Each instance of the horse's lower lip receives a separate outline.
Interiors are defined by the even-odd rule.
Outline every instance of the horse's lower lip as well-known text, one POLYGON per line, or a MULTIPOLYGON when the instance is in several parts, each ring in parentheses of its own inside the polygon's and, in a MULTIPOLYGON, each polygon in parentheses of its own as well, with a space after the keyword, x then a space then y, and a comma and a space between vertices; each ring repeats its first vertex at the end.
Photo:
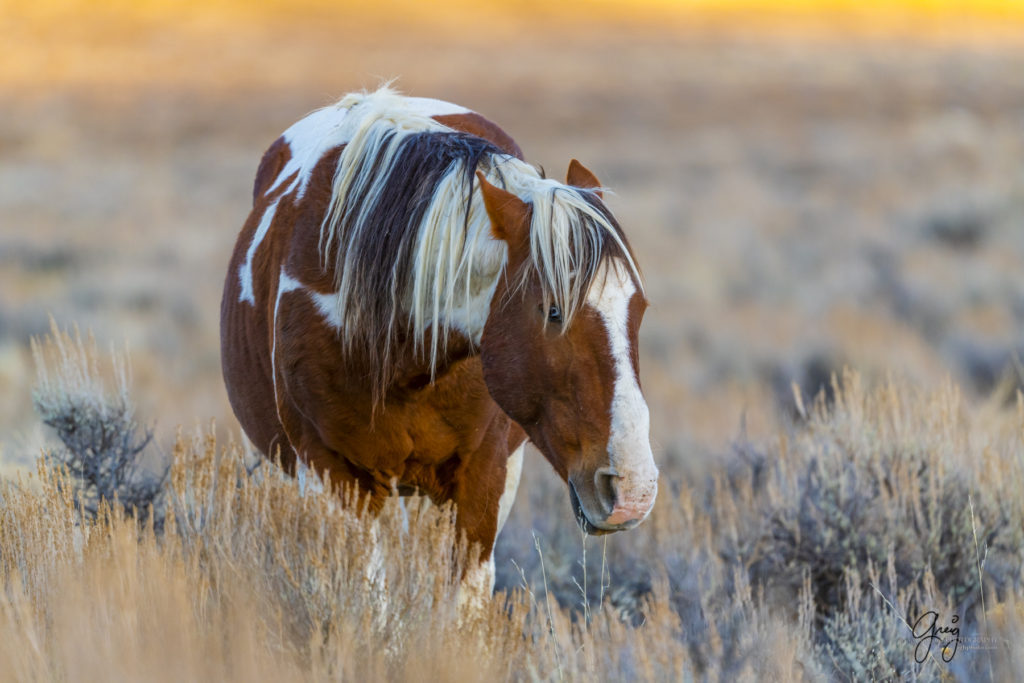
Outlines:
POLYGON ((599 536, 612 533, 618 529, 603 529, 592 524, 585 514, 574 486, 570 480, 569 484, 570 498, 574 514, 579 525, 582 530, 589 535, 599 536))

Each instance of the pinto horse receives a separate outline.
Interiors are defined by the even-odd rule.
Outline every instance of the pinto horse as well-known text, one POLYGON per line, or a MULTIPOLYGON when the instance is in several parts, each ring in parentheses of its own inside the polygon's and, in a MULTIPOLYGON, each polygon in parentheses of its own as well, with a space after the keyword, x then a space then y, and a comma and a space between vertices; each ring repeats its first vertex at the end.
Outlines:
POLYGON ((240 233, 227 274, 222 303, 222 369, 232 407, 252 444, 293 472, 308 466, 336 486, 357 486, 373 510, 391 493, 423 492, 436 502, 455 501, 457 527, 482 547, 493 579, 492 548, 516 494, 525 439, 532 441, 567 484, 573 512, 586 532, 600 534, 631 528, 646 518, 655 500, 658 476, 649 441, 649 413, 639 385, 637 334, 647 302, 629 243, 603 201, 597 177, 573 159, 564 184, 548 178, 524 161, 517 143, 494 123, 465 108, 438 100, 404 97, 384 87, 372 93, 353 94, 298 121, 268 148, 256 174, 253 210, 240 233))

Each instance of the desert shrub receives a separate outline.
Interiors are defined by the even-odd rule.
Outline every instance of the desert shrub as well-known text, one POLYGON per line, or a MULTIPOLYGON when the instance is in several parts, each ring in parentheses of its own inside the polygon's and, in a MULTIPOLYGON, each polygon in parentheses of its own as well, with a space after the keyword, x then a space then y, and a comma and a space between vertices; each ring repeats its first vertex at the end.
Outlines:
POLYGON ((338 503, 337 492, 310 490, 275 468, 263 468, 253 477, 239 447, 220 448, 210 436, 180 440, 174 449, 164 533, 140 526, 119 506, 101 504, 96 515, 75 521, 75 505, 63 471, 42 466, 34 486, 0 482, 0 581, 7 598, 0 601, 0 678, 150 679, 285 680, 431 680, 618 679, 624 677, 667 680, 693 668, 687 650, 680 645, 680 622, 657 587, 640 628, 624 623, 616 612, 595 607, 588 626, 580 623, 533 587, 509 593, 468 612, 459 608, 459 575, 472 556, 456 536, 451 509, 439 509, 423 499, 389 500, 380 514, 370 518, 338 503))
POLYGON ((54 339, 35 349, 42 366, 56 361, 57 371, 41 369, 36 401, 70 454, 43 457, 34 482, 0 482, 0 679, 335 680, 832 680, 1001 680, 1019 669, 1024 519, 1024 398, 1018 396, 1015 415, 1002 399, 983 406, 965 406, 953 386, 927 394, 893 382, 869 391, 850 373, 808 411, 796 397, 797 421, 768 444, 741 439, 710 467, 706 482, 682 480, 670 461, 653 516, 637 530, 599 540, 584 538, 574 526, 564 487, 539 459, 524 474, 523 495, 499 543, 499 594, 470 612, 460 608, 460 575, 477 560, 455 532, 453 509, 439 509, 422 499, 389 500, 377 517, 362 513, 349 497, 305 485, 233 446, 219 446, 210 434, 177 440, 167 474, 149 497, 140 495, 136 474, 148 435, 138 436, 123 371, 116 371, 113 392, 100 382, 94 347, 54 330, 54 339), (911 624, 925 608, 960 617, 965 636, 983 638, 990 648, 945 661, 937 651, 918 659, 911 624), (106 461, 110 466, 71 467, 76 458, 106 461), (89 416, 111 428, 93 432, 89 416))
POLYGON ((206 558, 202 568, 216 585, 244 585, 258 602, 260 614, 276 615, 285 641, 303 652, 309 647, 352 652, 347 672, 397 676, 415 645, 443 647, 446 631, 457 625, 458 578, 471 553, 457 537, 452 509, 437 509, 424 499, 390 500, 384 512, 373 519, 353 505, 338 505, 338 492, 301 490, 298 482, 277 468, 260 468, 260 477, 251 476, 238 449, 220 450, 210 436, 176 445, 170 487, 172 529, 189 554, 206 558))
MULTIPOLYGON (((671 656, 686 665, 669 671, 673 681, 685 672, 696 680, 803 680, 820 678, 823 674, 811 648, 810 631, 789 625, 788 616, 768 607, 761 588, 753 586, 742 563, 726 559, 719 549, 738 518, 737 507, 745 505, 742 496, 721 496, 713 507, 698 487, 672 478, 673 463, 662 463, 664 476, 655 508, 647 521, 635 530, 598 538, 583 536, 573 520, 564 486, 538 454, 528 453, 524 467, 523 494, 497 544, 498 588, 529 590, 541 605, 548 599, 582 632, 601 642, 598 636, 612 618, 642 641, 669 639, 671 656)), ((611 674, 600 679, 615 680, 611 674)))
POLYGON ((979 555, 987 552, 990 564, 984 578, 990 589, 1016 588, 1021 580, 1022 518, 1020 504, 999 497, 985 485, 1018 467, 1013 460, 970 445, 958 392, 950 386, 933 398, 904 396, 892 383, 874 394, 863 391, 855 374, 848 373, 842 387, 838 383, 835 408, 816 407, 807 422, 771 461, 767 478, 762 472, 758 497, 765 521, 751 550, 756 553, 752 567, 754 577, 763 581, 790 583, 790 593, 797 594, 802 570, 810 573, 815 602, 825 611, 843 607, 847 569, 893 564, 895 579, 904 586, 921 582, 928 571, 942 594, 968 610, 980 596, 979 555))
MULTIPOLYGON (((973 437, 959 392, 951 385, 930 396, 890 383, 872 392, 864 390, 857 375, 846 372, 842 382, 834 381, 834 404, 819 399, 802 424, 793 427, 774 449, 763 450, 742 443, 714 489, 720 496, 749 500, 738 515, 740 532, 723 546, 724 557, 748 565, 752 582, 763 587, 778 605, 792 609, 802 591, 816 610, 812 630, 820 659, 850 678, 931 678, 937 674, 934 661, 921 664, 912 659, 911 622, 926 610, 946 605, 944 615, 959 614, 965 630, 980 626, 973 617, 985 591, 1003 595, 1020 591, 1024 556, 1024 513, 1014 490, 1022 481, 1019 441, 998 447, 995 438, 986 443, 973 437)), ((719 524, 730 517, 718 512, 719 524)))
MULTIPOLYGON (((85 343, 77 329, 73 336, 51 323, 51 335, 41 340, 33 340, 32 346, 37 365, 38 381, 33 396, 34 405, 44 424, 53 428, 63 445, 47 450, 44 456, 50 466, 67 468, 79 513, 94 518, 102 501, 117 501, 131 516, 146 522, 151 510, 160 513, 167 468, 153 470, 144 463, 143 454, 152 441, 152 431, 139 425, 134 416, 134 407, 129 397, 127 355, 111 352, 106 368, 112 380, 100 371, 100 357, 93 339, 85 343)), ((160 527, 163 518, 158 516, 155 522, 160 527)))
POLYGON ((210 435, 178 440, 167 469, 150 476, 142 460, 151 439, 134 418, 123 355, 102 364, 94 343, 53 329, 51 337, 35 345, 40 378, 34 401, 44 421, 55 429, 64 446, 44 454, 33 486, 0 481, 0 581, 10 600, 0 614, 0 631, 9 626, 55 647, 11 649, 7 671, 31 672, 29 678, 60 678, 70 671, 104 672, 101 653, 114 660, 109 638, 119 639, 131 655, 107 663, 109 675, 138 678, 148 662, 168 659, 154 648, 162 618, 187 630, 168 644, 182 649, 181 662, 166 662, 167 671, 188 672, 186 677, 226 678, 228 670, 277 672, 285 678, 432 679, 501 679, 603 674, 668 676, 683 669, 688 657, 675 638, 679 623, 670 608, 646 606, 643 629, 624 623, 617 610, 596 605, 585 627, 529 585, 468 614, 459 608, 460 575, 478 560, 456 535, 453 509, 438 509, 424 499, 390 500, 378 516, 364 515, 349 496, 305 486, 276 467, 257 467, 239 447, 220 448, 210 435), (92 620, 103 641, 79 647, 83 620, 92 620), (652 641, 644 636, 656 628, 662 636, 652 641))

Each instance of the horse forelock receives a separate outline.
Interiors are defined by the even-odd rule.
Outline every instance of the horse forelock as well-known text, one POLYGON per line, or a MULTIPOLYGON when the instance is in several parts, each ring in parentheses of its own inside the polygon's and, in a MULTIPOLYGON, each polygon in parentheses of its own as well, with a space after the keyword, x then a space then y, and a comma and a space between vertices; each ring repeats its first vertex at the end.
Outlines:
POLYGON ((335 253, 334 273, 337 292, 335 320, 341 322, 340 336, 348 354, 356 350, 374 370, 373 384, 378 400, 394 375, 398 345, 407 344, 429 362, 432 377, 451 332, 458 331, 473 345, 478 344, 497 279, 507 259, 507 248, 491 235, 489 219, 474 178, 477 170, 534 206, 530 232, 530 265, 521 274, 523 284, 533 275, 539 279, 545 302, 561 306, 567 325, 583 304, 603 261, 618 257, 630 268, 639 288, 641 280, 628 244, 614 218, 595 193, 543 178, 538 170, 480 138, 452 130, 423 113, 389 89, 370 94, 350 95, 334 106, 348 109, 340 136, 347 140, 335 173, 329 209, 320 228, 320 257, 335 253))
POLYGON ((537 277, 541 286, 544 308, 555 305, 561 310, 564 330, 568 328, 593 287, 603 264, 618 260, 624 264, 639 289, 643 292, 642 278, 633 256, 632 250, 617 221, 595 192, 565 185, 550 179, 539 178, 533 181, 534 189, 532 195, 533 211, 530 230, 531 264, 520 276, 523 284, 533 275, 537 277))

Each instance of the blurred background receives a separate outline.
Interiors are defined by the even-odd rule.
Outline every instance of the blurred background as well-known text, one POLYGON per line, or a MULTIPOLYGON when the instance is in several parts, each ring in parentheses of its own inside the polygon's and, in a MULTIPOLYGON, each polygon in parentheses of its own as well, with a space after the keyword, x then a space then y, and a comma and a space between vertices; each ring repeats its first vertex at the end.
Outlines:
POLYGON ((44 435, 30 403, 34 373, 28 340, 47 331, 48 318, 92 332, 101 344, 129 345, 138 413, 167 451, 176 431, 215 419, 220 436, 239 435, 221 384, 219 357, 219 300, 229 253, 249 209, 254 172, 264 150, 292 121, 354 89, 371 88, 392 77, 405 93, 449 100, 480 111, 514 136, 530 161, 558 177, 576 156, 615 191, 608 200, 634 244, 653 303, 641 331, 641 368, 658 459, 695 472, 741 433, 753 439, 773 438, 792 410, 794 381, 807 398, 847 364, 873 379, 893 374, 926 386, 954 379, 973 400, 986 400, 1002 377, 1019 376, 1024 351, 1024 3, 1014 0, 895 0, 891 2, 727 0, 377 2, 372 10, 350 1, 4 0, 0 6, 0 459, 9 467, 32 462, 44 435))

